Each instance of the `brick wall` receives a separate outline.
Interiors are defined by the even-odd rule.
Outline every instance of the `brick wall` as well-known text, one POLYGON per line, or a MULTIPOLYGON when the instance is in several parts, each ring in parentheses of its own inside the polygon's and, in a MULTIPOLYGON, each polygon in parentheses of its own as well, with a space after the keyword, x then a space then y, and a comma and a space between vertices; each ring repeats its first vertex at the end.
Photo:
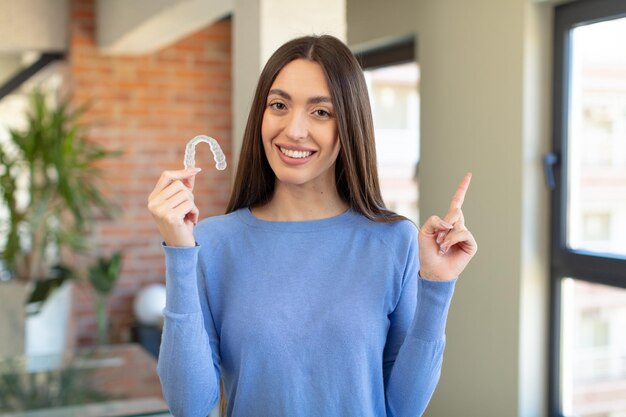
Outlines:
MULTIPOLYGON (((133 323, 132 305, 136 292, 148 283, 164 282, 164 261, 158 231, 146 207, 147 198, 163 169, 182 169, 184 146, 187 140, 198 134, 207 134, 218 138, 229 162, 231 153, 231 24, 229 20, 220 21, 166 48, 145 56, 111 56, 100 53, 95 44, 94 0, 72 0, 71 5, 71 34, 67 81, 76 102, 92 101, 92 105, 84 120, 90 126, 89 137, 109 148, 123 151, 123 157, 110 160, 102 165, 104 187, 123 209, 114 220, 102 219, 96 223, 93 232, 97 247, 93 252, 107 255, 119 248, 123 250, 124 260, 122 275, 109 302, 112 341, 128 341, 130 327, 133 323)), ((196 181, 195 197, 202 217, 224 212, 229 194, 230 168, 223 172, 212 169, 213 161, 209 147, 201 144, 196 157, 198 165, 205 168, 196 181)), ((74 318, 79 344, 91 344, 95 336, 95 322, 91 289, 87 283, 76 285, 74 293, 74 318)))

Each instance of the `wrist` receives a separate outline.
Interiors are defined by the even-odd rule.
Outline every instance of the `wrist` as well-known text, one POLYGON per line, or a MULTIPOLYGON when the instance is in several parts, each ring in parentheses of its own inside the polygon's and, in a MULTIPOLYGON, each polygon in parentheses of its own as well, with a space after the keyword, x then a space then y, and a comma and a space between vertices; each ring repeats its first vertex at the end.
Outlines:
POLYGON ((170 231, 172 230, 162 230, 161 233, 164 242, 166 246, 175 247, 195 247, 196 243, 194 235, 190 232, 185 233, 178 230, 170 231))
POLYGON ((193 247, 197 246, 195 239, 190 240, 184 239, 186 240, 167 239, 164 239, 163 243, 164 242, 165 246, 172 247, 193 247))
POLYGON ((430 270, 422 270, 422 269, 418 271, 418 276, 422 278, 423 279, 431 281, 450 281, 455 279, 456 277, 455 276, 443 275, 434 271, 430 270))

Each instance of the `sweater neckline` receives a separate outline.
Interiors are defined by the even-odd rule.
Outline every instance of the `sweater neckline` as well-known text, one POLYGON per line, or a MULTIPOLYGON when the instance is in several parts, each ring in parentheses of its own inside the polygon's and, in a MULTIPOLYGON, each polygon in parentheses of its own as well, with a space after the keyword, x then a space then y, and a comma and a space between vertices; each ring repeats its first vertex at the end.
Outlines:
POLYGON ((294 232, 312 232, 335 227, 350 223, 354 219, 359 215, 350 208, 340 214, 327 218, 314 220, 296 221, 272 221, 259 219, 253 215, 248 207, 237 210, 237 215, 242 221, 250 226, 267 230, 294 232))

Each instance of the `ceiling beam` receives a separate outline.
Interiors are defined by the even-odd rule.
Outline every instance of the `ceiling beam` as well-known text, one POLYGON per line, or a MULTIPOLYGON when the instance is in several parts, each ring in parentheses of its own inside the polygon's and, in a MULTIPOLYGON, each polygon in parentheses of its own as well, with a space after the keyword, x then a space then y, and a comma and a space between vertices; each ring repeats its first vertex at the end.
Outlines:
POLYGON ((98 46, 102 52, 112 54, 139 55, 153 52, 173 43, 198 30, 232 13, 234 0, 98 0, 96 7, 96 26, 98 46))

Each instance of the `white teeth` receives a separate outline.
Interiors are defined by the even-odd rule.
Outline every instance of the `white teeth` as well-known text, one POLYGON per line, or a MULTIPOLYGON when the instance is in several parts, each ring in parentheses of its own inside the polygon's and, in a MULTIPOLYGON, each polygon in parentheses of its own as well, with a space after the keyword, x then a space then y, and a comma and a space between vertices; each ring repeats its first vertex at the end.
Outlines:
POLYGON ((311 155, 314 152, 308 151, 297 151, 291 150, 281 147, 279 147, 281 152, 289 157, 298 159, 305 158, 311 155))

